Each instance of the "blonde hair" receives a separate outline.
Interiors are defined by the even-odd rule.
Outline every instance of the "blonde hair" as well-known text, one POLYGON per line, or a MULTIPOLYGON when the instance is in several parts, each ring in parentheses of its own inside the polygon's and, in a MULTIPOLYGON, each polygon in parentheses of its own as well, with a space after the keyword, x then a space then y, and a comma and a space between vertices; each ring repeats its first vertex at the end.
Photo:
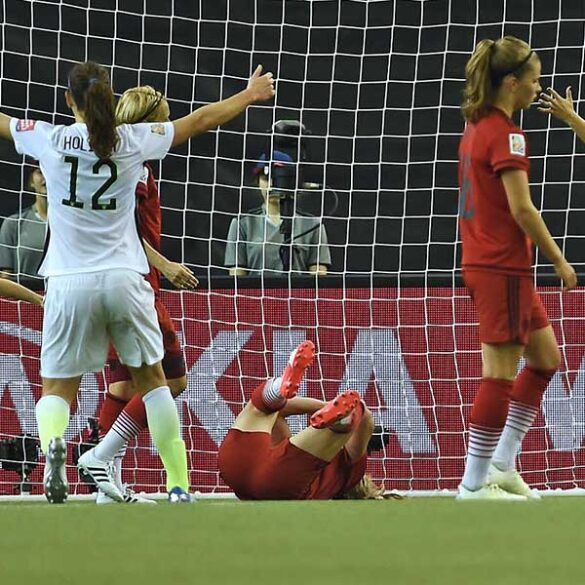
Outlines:
POLYGON ((152 87, 147 85, 132 88, 125 91, 118 101, 115 112, 116 120, 117 125, 144 122, 160 122, 166 120, 168 113, 168 104, 163 94, 152 87))
POLYGON ((467 121, 475 122, 487 113, 488 109, 492 106, 498 89, 502 81, 507 75, 512 74, 519 78, 530 68, 533 57, 539 59, 526 42, 513 36, 506 36, 498 40, 484 39, 478 43, 465 68, 466 82, 463 97, 462 109, 464 117, 467 121))
POLYGON ((375 483, 371 475, 365 474, 357 485, 347 492, 342 495, 343 499, 358 499, 362 500, 367 499, 373 499, 377 500, 388 499, 402 499, 402 496, 394 493, 385 494, 385 488, 375 483))

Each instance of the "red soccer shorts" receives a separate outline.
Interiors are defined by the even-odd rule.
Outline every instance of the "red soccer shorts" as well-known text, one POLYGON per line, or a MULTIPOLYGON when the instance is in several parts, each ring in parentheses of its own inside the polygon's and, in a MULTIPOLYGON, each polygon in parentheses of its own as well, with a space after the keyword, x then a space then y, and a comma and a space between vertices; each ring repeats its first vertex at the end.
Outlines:
POLYGON ((501 274, 494 272, 470 270, 465 270, 462 275, 479 314, 479 334, 481 343, 501 343, 514 341, 526 346, 530 333, 548 326, 549 322, 547 314, 539 295, 535 289, 532 277, 501 274))
MULTIPOLYGON (((156 296, 155 301, 155 309, 157 313, 159 325, 163 336, 163 341, 165 352, 162 362, 163 369, 167 380, 176 379, 185 376, 186 372, 186 367, 181 348, 172 320, 166 307, 160 299, 156 296)), ((110 346, 108 358, 109 371, 108 380, 108 384, 119 382, 132 380, 127 367, 120 362, 113 346, 110 346)))
POLYGON ((337 496, 342 488, 351 489, 361 478, 365 470, 365 457, 356 463, 351 463, 344 449, 330 463, 296 447, 287 438, 271 448, 271 435, 263 432, 246 432, 231 428, 219 449, 218 462, 221 476, 227 485, 231 487, 240 499, 261 500, 274 500, 327 499, 337 496))

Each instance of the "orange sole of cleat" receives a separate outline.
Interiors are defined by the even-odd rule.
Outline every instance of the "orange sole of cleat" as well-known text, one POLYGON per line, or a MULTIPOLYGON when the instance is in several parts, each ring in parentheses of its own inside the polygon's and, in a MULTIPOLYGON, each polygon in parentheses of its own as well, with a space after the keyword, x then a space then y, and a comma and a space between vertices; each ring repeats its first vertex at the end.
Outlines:
POLYGON ((314 344, 310 341, 304 341, 296 349, 291 363, 287 364, 282 376, 280 391, 283 396, 288 399, 295 397, 306 370, 312 364, 315 354, 315 349, 314 344))
POLYGON ((314 428, 320 429, 329 427, 350 414, 360 403, 360 396, 358 392, 354 390, 347 390, 313 414, 310 419, 310 425, 314 428))

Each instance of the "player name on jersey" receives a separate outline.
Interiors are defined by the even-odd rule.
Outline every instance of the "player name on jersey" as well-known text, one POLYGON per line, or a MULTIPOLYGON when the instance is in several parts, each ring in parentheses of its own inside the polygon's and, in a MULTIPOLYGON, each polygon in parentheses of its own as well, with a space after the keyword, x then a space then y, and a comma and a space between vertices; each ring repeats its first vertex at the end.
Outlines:
POLYGON ((63 150, 77 150, 87 152, 93 152, 92 148, 90 147, 89 142, 82 137, 78 136, 68 136, 66 134, 63 138, 63 150))

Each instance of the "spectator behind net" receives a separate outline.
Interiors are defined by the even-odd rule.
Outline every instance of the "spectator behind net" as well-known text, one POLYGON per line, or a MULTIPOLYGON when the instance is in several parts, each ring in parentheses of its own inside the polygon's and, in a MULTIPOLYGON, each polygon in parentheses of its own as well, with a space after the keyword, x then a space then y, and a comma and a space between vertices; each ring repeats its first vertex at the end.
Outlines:
POLYGON ((296 275, 315 273, 322 275, 326 274, 331 263, 331 258, 325 226, 316 217, 300 212, 297 205, 298 201, 289 200, 295 213, 290 213, 290 231, 292 238, 292 246, 287 246, 286 230, 283 230, 283 222, 287 221, 281 205, 284 193, 274 186, 275 179, 290 166, 295 164, 291 156, 281 150, 273 150, 270 164, 266 154, 262 154, 254 172, 257 179, 257 186, 263 198, 263 205, 233 219, 230 225, 227 241, 224 264, 232 276, 281 276, 288 271, 286 264, 287 259, 286 255, 290 250, 290 271, 296 275))
POLYGON ((28 191, 35 192, 35 203, 6 218, 0 229, 0 277, 18 279, 23 278, 37 278, 39 265, 42 258, 46 234, 47 214, 46 181, 39 167, 35 165, 30 172, 28 180, 28 191))

